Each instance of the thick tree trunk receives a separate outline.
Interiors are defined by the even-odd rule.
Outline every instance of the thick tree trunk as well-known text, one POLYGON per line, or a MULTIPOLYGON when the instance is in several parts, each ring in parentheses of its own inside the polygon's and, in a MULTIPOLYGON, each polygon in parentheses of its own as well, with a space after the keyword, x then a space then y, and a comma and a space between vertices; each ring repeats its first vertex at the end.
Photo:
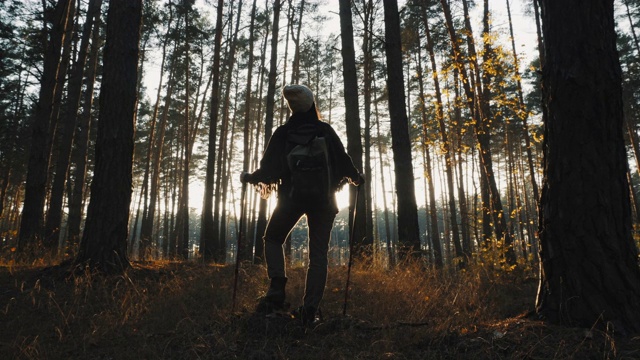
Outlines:
POLYGON ((396 190, 398 203, 397 212, 399 241, 404 258, 412 252, 418 256, 421 249, 420 242, 416 200, 415 196, 414 175, 412 163, 411 142, 409 137, 408 120, 406 111, 402 59, 400 23, 397 0, 384 1, 385 37, 385 48, 387 63, 389 102, 389 109, 391 120, 392 147, 395 167, 396 190))
POLYGON ((614 1, 542 0, 542 7, 545 48, 545 63, 543 69, 543 97, 549 116, 545 126, 545 163, 540 216, 541 266, 542 274, 537 302, 537 313, 552 322, 585 327, 613 325, 616 332, 640 332, 640 269, 638 265, 638 251, 632 237, 629 189, 626 174, 628 165, 623 136, 623 112, 620 65, 616 48, 616 37, 614 19, 614 1))
POLYGON ((127 238, 129 209, 131 200, 135 112, 137 97, 137 90, 139 43, 142 12, 142 0, 111 0, 107 20, 107 32, 103 66, 103 77, 100 95, 100 116, 96 146, 96 163, 85 229, 76 261, 77 264, 85 264, 95 269, 112 273, 121 272, 129 266, 127 255, 127 238))

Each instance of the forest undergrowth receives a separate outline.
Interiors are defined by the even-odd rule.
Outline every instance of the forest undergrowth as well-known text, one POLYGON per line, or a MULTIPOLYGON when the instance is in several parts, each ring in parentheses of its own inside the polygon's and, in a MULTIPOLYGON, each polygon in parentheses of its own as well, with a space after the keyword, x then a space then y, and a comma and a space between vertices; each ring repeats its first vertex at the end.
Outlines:
MULTIPOLYGON (((322 307, 323 321, 313 327, 303 328, 295 321, 284 317, 263 317, 253 313, 257 300, 268 287, 265 267, 245 264, 240 270, 236 307, 232 309, 234 267, 169 261, 137 262, 122 276, 106 276, 84 272, 70 275, 67 268, 36 263, 18 264, 4 260, 0 268, 0 359, 404 359, 640 359, 640 336, 618 337, 599 323, 590 329, 572 328, 549 325, 531 316, 534 305, 537 282, 534 270, 507 270, 480 263, 470 264, 462 271, 436 272, 415 264, 405 264, 389 270, 377 265, 355 265, 352 272, 347 315, 343 315, 347 267, 331 267, 322 307)), ((304 287, 304 268, 298 267, 289 270, 288 298, 294 308, 300 304, 304 287)))

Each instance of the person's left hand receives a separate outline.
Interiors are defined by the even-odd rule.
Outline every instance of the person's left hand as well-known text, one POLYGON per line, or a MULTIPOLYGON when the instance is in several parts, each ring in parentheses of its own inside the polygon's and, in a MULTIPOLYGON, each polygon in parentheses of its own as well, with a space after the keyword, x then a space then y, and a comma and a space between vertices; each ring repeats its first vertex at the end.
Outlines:
POLYGON ((240 173, 240 180, 243 184, 250 181, 251 173, 244 171, 240 173))

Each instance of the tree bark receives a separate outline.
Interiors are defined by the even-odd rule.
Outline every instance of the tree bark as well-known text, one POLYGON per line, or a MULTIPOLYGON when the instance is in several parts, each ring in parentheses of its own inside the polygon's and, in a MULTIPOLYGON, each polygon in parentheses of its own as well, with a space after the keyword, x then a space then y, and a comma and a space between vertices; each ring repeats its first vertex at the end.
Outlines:
POLYGON ((78 118, 77 114, 81 95, 81 89, 84 78, 85 66, 88 55, 89 44, 92 31, 100 31, 94 28, 94 19, 99 16, 102 2, 101 0, 91 0, 88 6, 87 15, 83 29, 78 57, 74 64, 69 82, 66 109, 60 130, 61 138, 58 149, 58 155, 55 167, 55 173, 51 190, 50 202, 45 224, 45 237, 52 250, 57 248, 62 218, 62 210, 65 182, 68 176, 71 152, 74 139, 74 131, 78 118))
POLYGON ((536 179, 532 148, 527 120, 529 115, 526 110, 526 106, 524 99, 520 72, 519 67, 519 59, 517 55, 510 8, 509 0, 506 0, 508 18, 512 49, 514 70, 516 81, 516 87, 520 110, 518 113, 518 117, 522 120, 522 130, 527 156, 527 164, 535 203, 537 203, 539 196, 539 191, 536 179))
MULTIPOLYGON (((351 0, 339 0, 339 6, 343 68, 344 88, 345 117, 347 136, 347 151, 357 169, 362 169, 362 160, 363 152, 362 148, 359 109, 358 84, 354 46, 351 4, 351 0)), ((366 239, 366 227, 367 221, 366 216, 356 216, 355 228, 353 232, 354 238, 349 240, 353 242, 354 258, 363 258, 367 246, 372 244, 372 239, 366 239)), ((349 218, 349 225, 353 226, 353 216, 358 207, 363 213, 365 209, 365 196, 358 196, 358 204, 354 204, 358 188, 350 187, 349 218)))
POLYGON ((182 259, 188 260, 189 256, 189 180, 190 158, 189 144, 190 140, 189 132, 190 128, 190 60, 189 13, 191 10, 191 6, 188 0, 183 1, 185 24, 184 36, 185 54, 185 82, 184 121, 182 128, 183 155, 182 176, 180 199, 176 224, 177 241, 179 248, 179 254, 182 259))
MULTIPOLYGON (((163 43, 159 77, 156 98, 151 118, 150 132, 144 170, 142 187, 143 195, 143 213, 140 234, 140 244, 138 253, 141 260, 147 259, 148 255, 148 249, 151 244, 153 227, 153 214, 149 217, 149 211, 150 203, 157 201, 149 193, 149 183, 154 181, 157 189, 157 179, 151 180, 151 162, 154 152, 154 146, 156 142, 157 121, 162 92, 166 58, 166 49, 170 38, 169 35, 171 28, 173 17, 173 6, 170 1, 167 6, 169 13, 167 23, 167 29, 163 43)), ((154 164, 154 171, 157 171, 154 164)), ((154 214, 155 212, 155 204, 154 206, 154 214)))
POLYGON ((419 256, 421 249, 420 242, 416 200, 415 196, 414 177, 412 158, 405 98, 402 59, 400 24, 397 1, 393 0, 384 1, 385 37, 385 49, 387 61, 387 70, 388 78, 387 82, 389 97, 389 109, 391 120, 392 147, 395 170, 397 201, 398 238, 401 248, 402 257, 405 258, 412 253, 419 256))
POLYGON ((489 135, 486 125, 490 112, 488 100, 483 92, 480 71, 476 60, 477 56, 470 29, 466 0, 462 0, 465 11, 465 26, 467 30, 470 62, 474 69, 476 93, 472 88, 470 83, 471 79, 466 70, 460 49, 449 6, 445 0, 441 0, 447 27, 451 41, 455 63, 461 77, 467 105, 474 118, 474 129, 478 142, 482 176, 481 181, 485 181, 489 189, 491 212, 497 237, 505 243, 507 259, 510 263, 516 262, 512 256, 511 237, 507 229, 504 213, 493 169, 489 135))
POLYGON ((82 113, 78 122, 78 126, 74 137, 76 146, 72 153, 72 162, 75 167, 73 179, 74 179, 72 194, 69 203, 68 230, 67 239, 71 248, 75 248, 78 244, 80 240, 80 230, 83 211, 83 202, 85 198, 87 185, 86 183, 90 133, 92 125, 91 123, 92 117, 91 113, 94 99, 94 88, 98 64, 99 50, 102 44, 101 37, 101 28, 102 22, 100 13, 95 19, 91 48, 88 61, 88 67, 86 77, 86 88, 85 92, 82 113))
MULTIPOLYGON (((273 127, 275 100, 275 95, 277 76, 278 50, 279 22, 281 6, 281 0, 278 0, 274 2, 270 60, 266 100, 265 119, 264 128, 265 132, 264 139, 264 143, 265 150, 273 131, 273 127)), ((262 237, 267 225, 267 218, 266 214, 267 208, 267 203, 266 199, 260 199, 257 229, 258 236, 262 237)))
MULTIPOLYGON (((385 226, 385 236, 388 260, 390 268, 396 266, 396 261, 394 251, 392 244, 392 233, 389 215, 389 209, 387 201, 385 177, 384 173, 383 148, 387 144, 383 144, 380 128, 380 118, 379 114, 378 103, 374 101, 374 109, 376 129, 378 155, 380 164, 380 172, 379 170, 383 203, 383 210, 385 226)), ((377 98, 374 90, 373 98, 377 98)), ((373 89, 375 89, 375 85, 374 83, 373 89)))
MULTIPOLYGON (((445 161, 445 167, 447 183, 450 221, 453 239, 452 239, 456 252, 456 256, 461 260, 461 264, 466 263, 471 254, 464 252, 460 239, 459 230, 456 212, 454 184, 453 166, 454 153, 453 155, 451 140, 448 136, 449 132, 446 127, 445 123, 442 96, 439 83, 434 47, 426 11, 426 5, 423 4, 421 13, 422 21, 425 27, 425 33, 427 41, 427 48, 431 65, 432 73, 432 79, 434 83, 436 102, 436 120, 438 124, 445 161)), ((442 267, 442 262, 441 247, 439 250, 439 238, 431 238, 434 243, 434 254, 436 261, 436 266, 442 267), (436 253, 440 250, 440 254, 436 253)), ((439 237, 439 234, 434 235, 439 237)))
MULTIPOLYGON (((254 205, 253 208, 258 208, 258 214, 255 215, 253 232, 255 240, 254 264, 264 264, 264 242, 262 238, 266 227, 266 201, 258 196, 256 196, 257 206, 254 205)), ((257 121, 257 125, 255 135, 256 146, 254 147, 253 164, 252 168, 257 168, 260 148, 260 136, 262 129, 263 121, 257 121)), ((261 56, 260 62, 259 91, 258 99, 262 99, 263 98, 266 68, 265 66, 266 56, 261 56)), ((267 33, 268 35, 270 22, 267 20, 265 23, 264 33, 265 33, 261 49, 263 54, 266 54, 267 45, 269 44, 267 33)), ((264 101, 259 103, 257 119, 261 119, 264 101)))
POLYGON ((167 83, 167 92, 165 96, 164 108, 158 126, 158 134, 154 138, 154 146, 152 154, 149 199, 150 200, 146 214, 143 214, 143 218, 141 224, 141 241, 142 247, 141 251, 145 252, 147 244, 150 244, 153 232, 154 220, 156 214, 157 200, 160 185, 159 180, 161 171, 161 166, 164 149, 165 136, 169 112, 173 98, 173 92, 175 84, 174 77, 174 62, 173 60, 169 70, 169 77, 167 83))
POLYGON ((220 100, 218 96, 220 85, 220 70, 223 16, 223 10, 224 0, 218 0, 216 22, 216 28, 214 42, 213 75, 213 80, 211 94, 211 100, 208 153, 207 161, 202 218, 202 224, 200 244, 200 251, 202 252, 204 262, 210 262, 214 260, 214 253, 216 236, 214 224, 213 208, 213 204, 216 157, 216 143, 218 120, 218 111, 220 100))
POLYGON ((51 128, 56 87, 62 85, 57 83, 59 69, 61 64, 61 48, 65 38, 65 34, 70 21, 73 0, 62 0, 57 3, 52 19, 53 25, 46 46, 41 84, 38 101, 35 108, 35 118, 32 129, 31 149, 29 155, 27 177, 25 187, 25 195, 20 227, 19 243, 20 248, 42 239, 43 227, 43 216, 46 194, 46 187, 50 157, 51 128))
MULTIPOLYGON (((254 63, 255 21, 257 4, 257 0, 254 0, 251 9, 251 17, 249 29, 249 45, 247 67, 247 79, 245 91, 245 108, 243 132, 243 171, 250 169, 251 141, 251 133, 250 131, 252 123, 252 79, 254 63)), ((240 218, 244 220, 239 223, 243 226, 238 231, 245 245, 243 249, 244 253, 241 254, 241 258, 247 259, 253 261, 253 255, 254 245, 253 240, 250 244, 247 240, 251 238, 247 236, 247 217, 249 213, 247 209, 249 202, 247 198, 240 198, 246 202, 240 204, 240 218)))
MULTIPOLYGON (((297 84, 300 80, 300 40, 302 24, 304 12, 305 4, 305 0, 300 0, 299 10, 298 27, 294 33, 292 28, 291 35, 292 39, 294 43, 294 56, 292 64, 291 80, 291 84, 297 84)), ((293 21, 290 25, 293 26, 293 21)))
MULTIPOLYGON (((237 7, 236 23, 233 29, 233 36, 230 42, 226 68, 225 93, 222 109, 223 122, 222 127, 219 152, 221 156, 218 166, 218 176, 216 194, 216 203, 214 217, 214 222, 218 227, 218 247, 219 261, 224 263, 224 254, 226 254, 227 242, 227 214, 226 210, 227 202, 227 189, 229 177, 227 169, 231 160, 231 155, 230 146, 233 142, 233 132, 235 125, 235 121, 232 125, 231 133, 229 130, 229 123, 233 120, 230 116, 231 104, 232 82, 236 60, 235 62, 243 0, 239 0, 237 7), (219 203, 221 209, 217 208, 219 203)), ((240 246, 244 247, 244 243, 242 240, 240 246)))
POLYGON ((129 265, 127 254, 127 238, 129 209, 131 200, 135 112, 137 97, 137 89, 139 45, 142 11, 142 0, 111 0, 108 13, 106 42, 103 65, 103 77, 100 95, 100 116, 96 146, 96 160, 95 173, 91 189, 91 199, 89 204, 85 230, 75 262, 109 273, 118 273, 124 271, 129 265))
POLYGON ((371 115, 373 64, 373 43, 372 38, 374 22, 374 5, 372 0, 365 0, 363 5, 364 9, 363 14, 365 31, 363 35, 363 86, 364 108, 364 174, 369 175, 369 180, 364 183, 365 193, 365 209, 366 227, 365 236, 372 245, 374 241, 374 237, 373 210, 374 206, 372 197, 372 183, 371 181, 373 172, 372 167, 371 151, 372 147, 371 136, 371 115))
POLYGON ((538 314, 551 322, 584 327, 613 327, 619 333, 640 332, 640 269, 638 265, 638 251, 632 237, 630 198, 626 173, 628 165, 623 136, 623 110, 620 66, 617 52, 614 13, 614 1, 542 0, 543 31, 545 42, 545 63, 543 69, 543 96, 549 117, 545 124, 544 149, 545 162, 540 214, 541 278, 536 307, 538 314))

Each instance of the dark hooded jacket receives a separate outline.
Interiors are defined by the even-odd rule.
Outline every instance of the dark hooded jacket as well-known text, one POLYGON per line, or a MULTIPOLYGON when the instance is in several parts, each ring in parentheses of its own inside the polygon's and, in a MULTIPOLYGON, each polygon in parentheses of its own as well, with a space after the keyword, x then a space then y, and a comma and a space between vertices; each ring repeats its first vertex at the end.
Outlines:
MULTIPOLYGON (((314 117, 311 112, 293 114, 284 125, 277 128, 271 137, 260 163, 260 168, 251 174, 248 180, 259 190, 263 198, 268 198, 273 190, 278 190, 278 202, 288 201, 288 195, 291 185, 291 176, 287 161, 287 155, 294 145, 287 139, 289 134, 304 125, 312 123, 316 126, 318 135, 325 136, 331 168, 331 189, 333 195, 347 182, 356 182, 359 178, 359 173, 353 164, 351 157, 347 154, 341 141, 335 131, 329 124, 314 117)), ((329 200, 332 207, 337 211, 335 196, 332 195, 329 200)), ((315 107, 311 109, 315 111, 315 107)))

